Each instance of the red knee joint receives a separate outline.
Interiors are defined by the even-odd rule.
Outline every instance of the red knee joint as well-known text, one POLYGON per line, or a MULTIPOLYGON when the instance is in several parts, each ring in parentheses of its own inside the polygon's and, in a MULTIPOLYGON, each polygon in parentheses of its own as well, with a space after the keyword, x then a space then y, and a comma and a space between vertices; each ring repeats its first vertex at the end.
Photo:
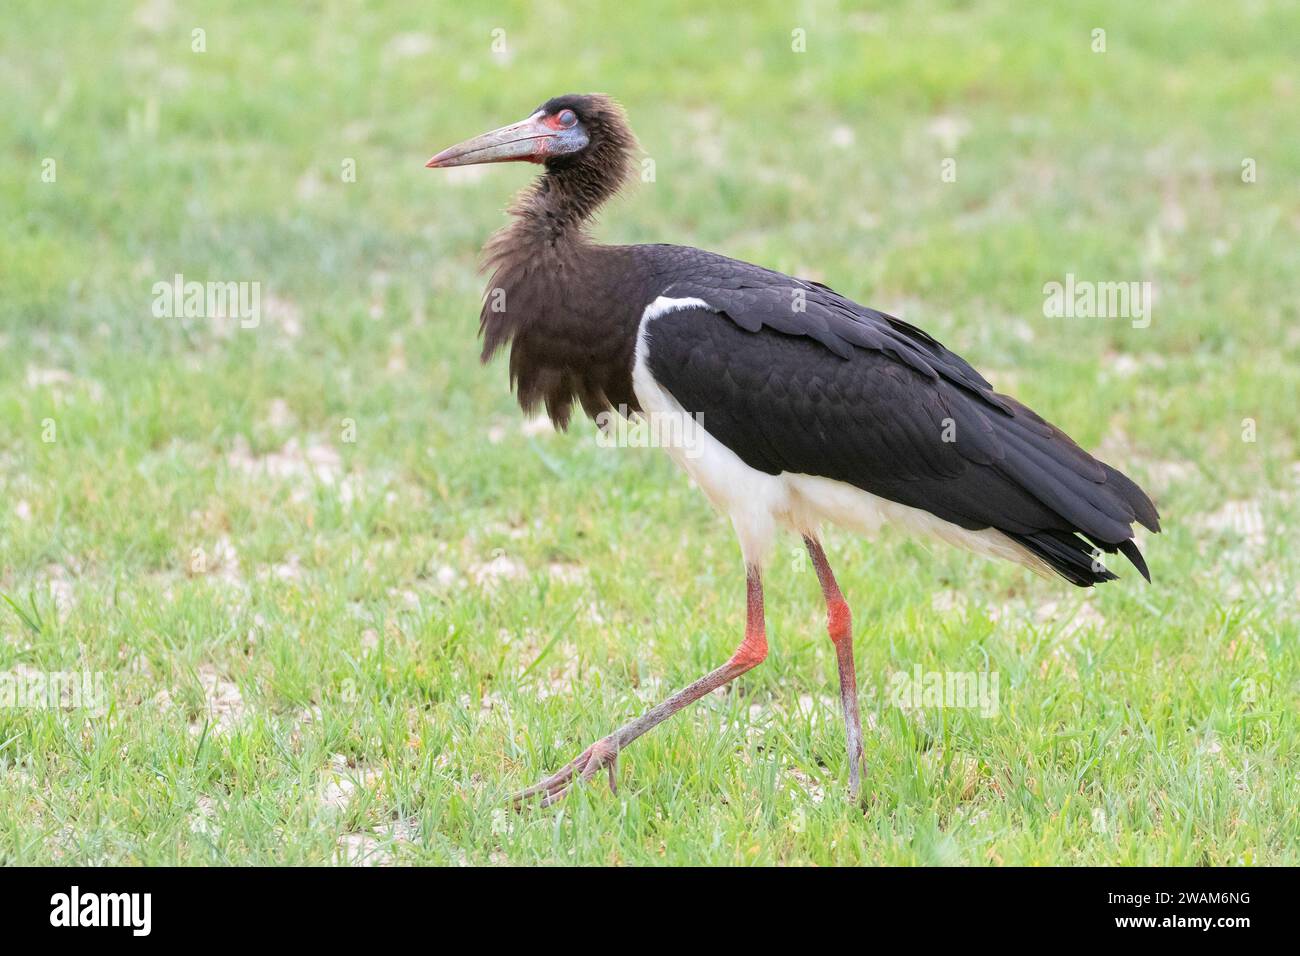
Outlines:
POLYGON ((765 660, 768 650, 766 639, 764 633, 760 632, 756 634, 747 634, 745 638, 729 662, 733 665, 748 668, 755 666, 765 660))
POLYGON ((851 639, 851 614, 849 606, 842 598, 828 603, 828 632, 832 641, 837 644, 842 641, 851 639))

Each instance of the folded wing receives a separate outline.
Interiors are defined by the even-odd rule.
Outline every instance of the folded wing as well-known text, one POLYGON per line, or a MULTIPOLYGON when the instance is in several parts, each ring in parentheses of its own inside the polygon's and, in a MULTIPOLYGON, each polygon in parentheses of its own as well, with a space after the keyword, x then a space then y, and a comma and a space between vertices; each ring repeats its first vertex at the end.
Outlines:
POLYGON ((705 429, 753 468, 771 474, 787 472, 822 476, 848 483, 883 498, 921 509, 969 530, 996 528, 1024 546, 1073 583, 1084 586, 1115 577, 1093 559, 1094 547, 1123 554, 1149 579, 1146 565, 1132 540, 1134 521, 1156 532, 1160 523, 1153 503, 1132 480, 1082 450, 1063 432, 1014 399, 997 393, 969 364, 922 331, 888 315, 858 305, 826 288, 751 266, 745 271, 731 268, 673 284, 664 295, 704 300, 710 308, 672 312, 651 321, 646 330, 647 362, 653 375, 689 412, 702 414, 705 429))

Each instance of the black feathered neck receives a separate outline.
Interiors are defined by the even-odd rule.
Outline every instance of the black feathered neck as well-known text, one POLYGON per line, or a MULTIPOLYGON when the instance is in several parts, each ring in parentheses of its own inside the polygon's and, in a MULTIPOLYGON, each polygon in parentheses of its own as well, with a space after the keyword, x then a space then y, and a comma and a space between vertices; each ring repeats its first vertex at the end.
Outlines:
POLYGON ((602 246, 589 239, 585 227, 599 207, 621 189, 631 176, 637 143, 618 104, 603 95, 557 97, 540 107, 547 114, 568 108, 576 112, 590 141, 580 152, 547 160, 543 174, 517 196, 508 210, 513 220, 489 240, 484 249, 484 268, 492 273, 480 316, 483 362, 511 342, 510 372, 522 406, 529 411, 541 403, 558 427, 566 425, 575 399, 591 416, 612 405, 634 405, 630 374, 636 314, 631 308, 639 296, 620 284, 635 280, 624 262, 626 247, 602 246))
POLYGON ((517 196, 508 210, 514 221, 491 238, 485 248, 486 267, 496 270, 517 260, 562 253, 561 246, 580 243, 586 240, 584 227, 600 206, 622 188, 630 177, 638 145, 619 104, 602 94, 558 96, 539 107, 548 114, 567 108, 576 112, 590 141, 579 153, 547 159, 544 174, 517 196))

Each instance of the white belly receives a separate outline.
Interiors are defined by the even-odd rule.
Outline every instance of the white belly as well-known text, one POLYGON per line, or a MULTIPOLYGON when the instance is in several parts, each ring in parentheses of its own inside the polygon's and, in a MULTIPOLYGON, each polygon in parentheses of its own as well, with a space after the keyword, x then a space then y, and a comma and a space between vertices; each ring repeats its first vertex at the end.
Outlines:
POLYGON ((940 539, 986 556, 1014 561, 1045 575, 1051 573, 1041 560, 995 529, 971 531, 918 509, 884 499, 844 482, 823 477, 785 472, 772 476, 746 465, 736 454, 707 432, 652 376, 645 358, 647 324, 662 315, 688 308, 713 309, 700 299, 671 299, 660 296, 644 311, 635 354, 633 388, 643 413, 651 419, 654 433, 685 437, 684 441, 665 444, 664 449, 690 476, 718 510, 732 519, 746 563, 761 567, 770 555, 778 527, 814 536, 822 524, 830 523, 861 534, 874 535, 886 521, 898 525, 911 533, 940 539))

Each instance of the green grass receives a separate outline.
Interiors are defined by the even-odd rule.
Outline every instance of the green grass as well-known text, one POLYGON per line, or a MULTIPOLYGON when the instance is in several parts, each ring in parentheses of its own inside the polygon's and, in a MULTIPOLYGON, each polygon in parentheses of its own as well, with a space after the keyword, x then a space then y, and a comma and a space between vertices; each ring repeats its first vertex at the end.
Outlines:
POLYGON ((1300 156, 1295 5, 887 3, 868 14, 821 2, 711 15, 694 3, 429 5, 317 2, 301 9, 169 2, 44 4, 8 4, 0 54, 0 524, 0 673, 103 673, 108 712, 0 707, 0 860, 9 863, 630 863, 1295 864, 1300 844, 1296 533, 1300 156), (476 252, 531 166, 454 177, 421 168, 437 148, 521 116, 553 93, 602 89, 624 100, 657 175, 604 213, 603 239, 692 243, 820 280, 922 326, 1155 493, 1168 530, 1143 542, 1156 583, 1125 578, 1092 594, 888 533, 875 543, 832 533, 827 546, 854 610, 867 735, 866 815, 848 807, 833 658, 814 576, 788 538, 766 579, 772 654, 763 666, 638 742, 623 755, 619 795, 590 786, 556 809, 508 815, 502 798, 731 654, 743 620, 743 577, 733 533, 659 451, 599 448, 587 422, 563 436, 522 430, 501 363, 478 367, 476 252), (1152 322, 1044 319, 1042 285, 1071 273, 1098 281, 1151 279, 1159 293, 1152 322), (153 316, 151 286, 181 272, 187 279, 261 282, 264 314, 259 328, 153 316), (1000 711, 893 707, 888 675, 915 667, 937 672, 991 670, 1000 678, 1000 711), (957 182, 940 181, 943 158, 957 158, 957 182), (491 52, 495 28, 505 29, 508 57, 491 52), (1091 51, 1093 28, 1107 29, 1107 52, 1091 51), (791 52, 794 28, 807 30, 807 53, 791 52), (206 53, 191 52, 193 28, 206 30, 206 53))

